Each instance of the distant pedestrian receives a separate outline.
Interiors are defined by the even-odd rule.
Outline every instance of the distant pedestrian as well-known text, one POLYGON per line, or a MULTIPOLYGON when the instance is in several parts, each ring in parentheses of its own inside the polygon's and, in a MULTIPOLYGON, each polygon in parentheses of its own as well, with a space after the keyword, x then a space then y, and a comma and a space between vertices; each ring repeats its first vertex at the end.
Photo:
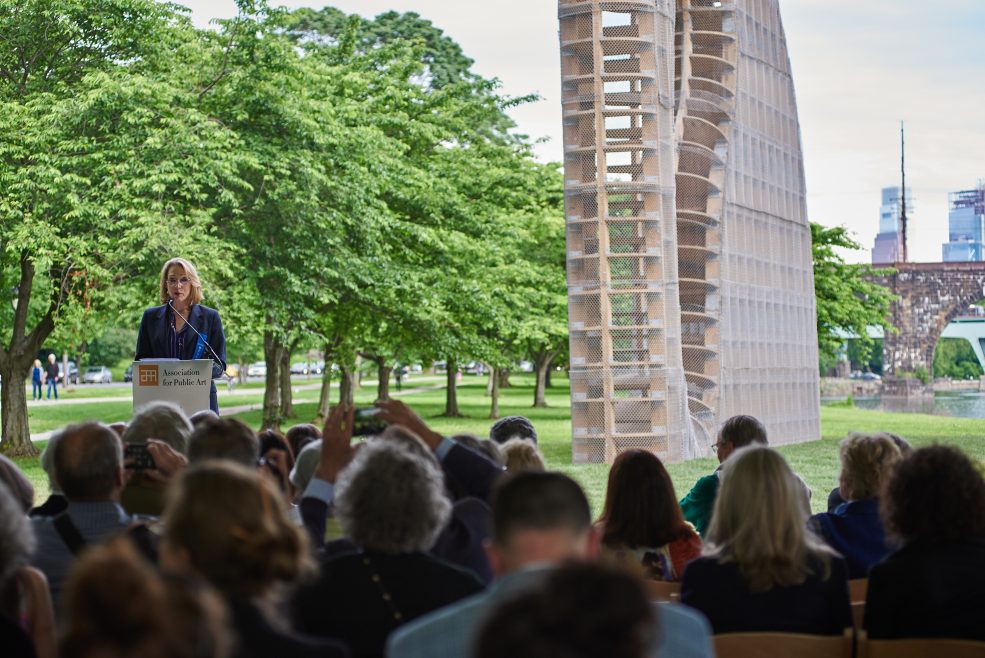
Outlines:
POLYGON ((42 399, 42 392, 43 372, 40 360, 36 359, 34 361, 32 372, 32 400, 38 400, 42 399))
POLYGON ((56 360, 55 354, 51 353, 48 357, 48 363, 45 367, 47 386, 47 399, 51 400, 53 392, 56 400, 58 399, 57 385, 60 375, 59 369, 56 360))
POLYGON ((394 372, 395 376, 396 389, 399 393, 402 389, 402 383, 405 372, 404 367, 398 365, 394 372))

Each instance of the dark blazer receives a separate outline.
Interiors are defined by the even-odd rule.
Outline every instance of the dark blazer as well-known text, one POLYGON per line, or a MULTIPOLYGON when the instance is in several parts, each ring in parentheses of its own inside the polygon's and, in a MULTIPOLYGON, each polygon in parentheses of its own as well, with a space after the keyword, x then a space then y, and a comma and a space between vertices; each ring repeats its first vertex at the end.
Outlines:
MULTIPOLYGON (((830 575, 825 581, 818 575, 809 576, 803 584, 786 587, 775 587, 765 592, 751 592, 736 563, 723 563, 712 557, 703 557, 690 562, 686 568, 681 583, 680 601, 704 613, 711 623, 714 633, 755 632, 781 632, 826 635, 840 635, 844 628, 853 626, 845 562, 837 557, 830 558, 830 575)), ((818 563, 814 569, 821 570, 818 563)))
MULTIPOLYGON (((157 358, 169 358, 168 349, 168 304, 145 309, 140 322, 134 360, 157 358)), ((222 361, 226 361, 225 339, 220 316, 218 311, 195 303, 187 316, 189 324, 202 334, 222 361)), ((218 363, 206 346, 200 358, 213 359, 212 380, 210 395, 210 408, 218 414, 218 407, 215 380, 223 375, 224 367, 218 363)), ((179 357, 183 360, 193 360, 198 337, 194 332, 187 328, 188 336, 185 340, 183 354, 179 357)))
POLYGON ((382 658, 387 637, 397 627, 427 613, 479 592, 484 588, 475 574, 423 553, 412 553, 393 555, 366 552, 338 556, 323 563, 319 577, 311 584, 295 593, 291 608, 296 628, 302 633, 339 639, 349 644, 355 658, 382 658), (385 591, 391 598, 389 603, 382 598, 385 591), (369 559, 370 567, 363 563, 364 558, 369 559), (379 577, 378 583, 373 580, 374 574, 379 577))
POLYGON ((30 510, 29 517, 53 517, 59 515, 67 509, 68 505, 67 499, 62 494, 51 494, 44 503, 30 510))
POLYGON ((937 543, 917 540, 903 547, 872 568, 869 575, 864 625, 871 638, 962 638, 985 642, 985 541, 972 541, 956 543, 937 543))
POLYGON ((280 658, 349 658, 350 653, 346 645, 338 641, 322 638, 309 637, 275 628, 254 604, 241 601, 230 601, 229 606, 232 619, 232 625, 236 633, 238 642, 234 653, 234 658, 269 658, 273 656, 280 658))
POLYGON ((879 512, 878 498, 870 498, 841 504, 832 512, 822 513, 812 516, 809 525, 832 548, 846 559, 849 579, 866 578, 871 567, 882 560, 891 552, 892 548, 887 542, 879 512))

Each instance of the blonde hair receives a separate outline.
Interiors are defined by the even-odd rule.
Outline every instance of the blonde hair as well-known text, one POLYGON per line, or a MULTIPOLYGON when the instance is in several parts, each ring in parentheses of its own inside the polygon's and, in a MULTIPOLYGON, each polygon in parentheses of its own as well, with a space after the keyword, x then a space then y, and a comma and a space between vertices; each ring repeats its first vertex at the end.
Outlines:
POLYGON ((723 562, 735 562, 752 592, 766 591, 775 586, 789 586, 802 583, 814 571, 813 566, 820 566, 823 578, 830 576, 829 549, 806 530, 806 515, 803 505, 803 487, 780 454, 766 446, 752 445, 736 451, 725 463, 706 540, 706 554, 716 557, 723 562))
POLYGON ((503 462, 507 470, 511 472, 522 470, 545 471, 546 465, 542 455, 531 440, 520 438, 512 438, 500 446, 503 462))
POLYGON ((846 500, 859 500, 878 496, 883 483, 902 458, 902 453, 890 437, 882 432, 873 435, 852 432, 840 444, 841 471, 840 480, 841 495, 846 500))
POLYGON ((287 512, 287 504, 277 487, 260 473, 230 461, 212 460, 188 468, 176 484, 164 515, 165 523, 164 542, 187 550, 193 568, 227 597, 253 598, 271 591, 276 584, 294 582, 314 570, 305 532, 290 521, 287 512))
POLYGON ((177 266, 183 269, 191 287, 190 304, 197 304, 201 302, 203 298, 201 283, 199 276, 195 267, 187 260, 183 258, 172 258, 163 265, 160 276, 160 298, 161 304, 166 304, 170 298, 167 285, 168 270, 173 266, 177 266))

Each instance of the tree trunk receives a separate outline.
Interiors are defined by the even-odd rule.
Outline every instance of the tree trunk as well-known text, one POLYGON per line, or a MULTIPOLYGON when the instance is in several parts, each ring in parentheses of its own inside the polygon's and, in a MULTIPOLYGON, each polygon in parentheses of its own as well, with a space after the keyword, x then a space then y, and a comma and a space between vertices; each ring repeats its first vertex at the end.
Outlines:
POLYGON ((548 378, 550 370, 550 366, 557 352, 550 350, 542 350, 534 355, 534 364, 536 376, 533 407, 538 408, 548 406, 546 402, 546 391, 548 378))
POLYGON ((493 383, 491 395, 491 408, 489 418, 494 420, 499 418, 499 405, 500 383, 500 368, 494 368, 493 371, 492 381, 493 383))
POLYGON ((552 375, 553 369, 551 366, 553 363, 553 359, 548 365, 548 367, 545 373, 544 384, 545 388, 552 388, 552 375))
POLYGON ((509 380, 510 374, 510 370, 505 368, 499 368, 495 370, 497 370, 499 379, 499 388, 510 388, 511 384, 509 380))
POLYGON ((357 372, 354 366, 341 366, 341 375, 339 399, 339 404, 352 406, 354 402, 354 393, 357 383, 357 372))
POLYGON ((270 327, 273 322, 272 318, 268 317, 268 327, 264 334, 264 358, 266 366, 265 388, 264 392, 262 428, 279 430, 281 421, 280 412, 281 408, 280 401, 280 380, 278 376, 280 363, 280 346, 270 327))
POLYGON ((377 401, 385 401, 390 400, 390 380, 393 367, 389 365, 381 359, 377 366, 378 386, 377 397, 377 401))
POLYGON ((332 375, 332 364, 326 360, 324 366, 322 377, 322 382, 317 413, 314 422, 317 426, 323 424, 327 418, 330 411, 330 390, 332 375))
POLYGON ((31 442, 26 403, 25 379, 29 376, 32 365, 32 359, 22 359, 17 364, 10 358, 0 365, 0 375, 2 382, 0 389, 0 413, 2 413, 3 453, 9 456, 33 456, 39 453, 31 442))
POLYGON ((486 390, 485 394, 487 398, 488 397, 492 396, 494 385, 494 379, 496 376, 496 369, 490 367, 489 375, 487 379, 486 390))
POLYGON ((448 417, 462 417, 459 408, 457 398, 457 372, 458 368, 456 360, 448 359, 447 364, 446 391, 446 407, 443 416, 448 417))
POLYGON ((280 405, 280 416, 284 419, 295 417, 291 384, 290 362, 293 350, 287 346, 281 345, 279 352, 280 405))

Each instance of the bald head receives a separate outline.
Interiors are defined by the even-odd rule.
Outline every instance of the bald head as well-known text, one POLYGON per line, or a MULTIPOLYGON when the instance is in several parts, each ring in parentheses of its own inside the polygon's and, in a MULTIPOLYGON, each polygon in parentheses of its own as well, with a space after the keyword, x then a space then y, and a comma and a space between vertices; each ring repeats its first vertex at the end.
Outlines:
POLYGON ((72 502, 96 502, 116 500, 122 487, 122 446, 119 437, 108 427, 100 423, 91 422, 68 426, 65 430, 54 451, 54 468, 57 481, 67 499, 72 502))

